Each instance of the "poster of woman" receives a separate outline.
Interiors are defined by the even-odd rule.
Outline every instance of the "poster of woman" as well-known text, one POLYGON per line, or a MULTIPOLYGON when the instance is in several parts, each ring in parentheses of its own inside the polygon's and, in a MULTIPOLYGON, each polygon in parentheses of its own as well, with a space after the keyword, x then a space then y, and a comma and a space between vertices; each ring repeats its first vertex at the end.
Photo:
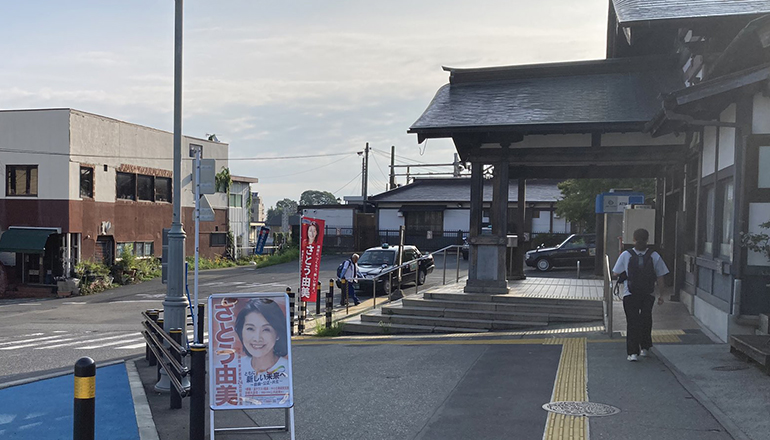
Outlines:
POLYGON ((209 297, 209 352, 210 404, 213 409, 284 408, 293 406, 293 394, 288 305, 288 297, 285 293, 254 294, 217 294, 209 297))
POLYGON ((301 275, 299 292, 301 301, 310 302, 316 301, 317 288, 317 284, 319 276, 320 264, 323 242, 324 220, 312 218, 303 217, 301 223, 301 236, 300 275, 301 275))

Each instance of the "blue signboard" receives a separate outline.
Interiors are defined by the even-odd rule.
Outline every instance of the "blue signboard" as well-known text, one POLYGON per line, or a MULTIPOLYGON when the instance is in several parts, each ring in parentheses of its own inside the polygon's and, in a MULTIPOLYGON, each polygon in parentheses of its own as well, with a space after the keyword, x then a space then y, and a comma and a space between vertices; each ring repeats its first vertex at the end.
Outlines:
POLYGON ((603 193, 596 196, 595 212, 598 214, 605 213, 622 213, 627 205, 637 205, 644 204, 645 198, 643 193, 635 192, 612 192, 610 193, 603 193))
POLYGON ((255 255, 262 255, 270 230, 268 227, 263 226, 260 229, 258 236, 257 243, 255 249, 255 255))

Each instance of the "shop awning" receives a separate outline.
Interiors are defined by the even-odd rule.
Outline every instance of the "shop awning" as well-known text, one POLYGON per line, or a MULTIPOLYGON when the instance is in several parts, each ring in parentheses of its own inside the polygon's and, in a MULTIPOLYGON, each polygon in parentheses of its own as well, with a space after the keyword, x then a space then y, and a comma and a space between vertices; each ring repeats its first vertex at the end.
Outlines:
POLYGON ((8 252, 37 254, 44 253, 45 249, 45 245, 50 235, 58 233, 56 229, 13 228, 4 232, 0 237, 0 252, 8 252))

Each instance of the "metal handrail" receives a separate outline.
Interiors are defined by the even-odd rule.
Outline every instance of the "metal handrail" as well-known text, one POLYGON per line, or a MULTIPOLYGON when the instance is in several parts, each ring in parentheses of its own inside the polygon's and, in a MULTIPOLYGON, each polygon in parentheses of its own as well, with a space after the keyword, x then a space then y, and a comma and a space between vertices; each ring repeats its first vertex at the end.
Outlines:
POLYGON ((181 356, 186 356, 188 352, 187 350, 175 341, 160 327, 157 324, 144 310, 141 314, 147 320, 143 323, 150 326, 148 327, 151 328, 154 333, 160 335, 169 346, 174 351, 181 356))
MULTIPOLYGON (((147 331, 142 332, 151 349, 155 346, 163 352, 163 358, 168 360, 170 365, 183 377, 189 373, 189 369, 174 359, 170 352, 168 352, 159 339, 155 335, 155 334, 147 324, 147 322, 143 322, 144 325, 147 331)), ((160 359, 161 358, 156 355, 156 358, 160 359)))
POLYGON ((612 275, 610 265, 609 256, 605 253, 604 258, 603 276, 604 280, 604 299, 603 303, 605 307, 605 328, 611 339, 613 335, 613 305, 612 282, 612 275))
POLYGON ((182 398, 187 396, 187 392, 181 382, 177 379, 176 375, 169 371, 169 366, 171 366, 171 362, 166 363, 161 359, 174 359, 165 357, 167 352, 154 345, 148 337, 147 332, 142 332, 143 335, 148 344, 149 349, 153 352, 154 356, 158 359, 159 364, 166 372, 170 382, 182 398))

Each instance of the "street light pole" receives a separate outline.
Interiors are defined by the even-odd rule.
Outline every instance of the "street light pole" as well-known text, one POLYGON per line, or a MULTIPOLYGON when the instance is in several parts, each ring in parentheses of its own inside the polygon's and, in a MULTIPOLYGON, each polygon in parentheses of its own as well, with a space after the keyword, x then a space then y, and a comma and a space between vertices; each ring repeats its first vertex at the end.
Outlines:
POLYGON ((185 240, 186 236, 181 219, 181 204, 182 200, 181 181, 182 135, 182 86, 183 0, 175 0, 175 46, 174 69, 174 119, 173 128, 174 132, 173 143, 173 212, 171 228, 168 235, 169 248, 167 293, 164 302, 164 329, 186 329, 186 308, 188 304, 185 296, 184 285, 185 240))

